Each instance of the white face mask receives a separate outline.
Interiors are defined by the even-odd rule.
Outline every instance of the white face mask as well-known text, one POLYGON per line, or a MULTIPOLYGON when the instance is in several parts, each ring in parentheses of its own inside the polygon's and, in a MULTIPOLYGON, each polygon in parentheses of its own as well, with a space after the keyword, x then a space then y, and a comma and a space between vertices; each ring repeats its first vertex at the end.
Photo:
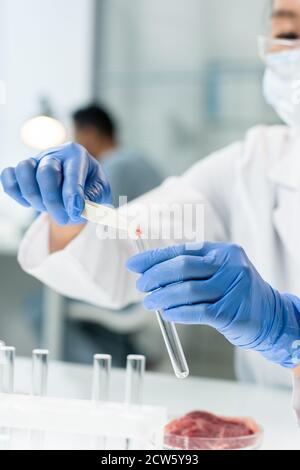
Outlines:
POLYGON ((263 84, 263 88, 264 96, 268 104, 272 106, 282 120, 288 125, 292 127, 300 128, 300 49, 268 54, 266 58, 267 67, 265 73, 263 84))

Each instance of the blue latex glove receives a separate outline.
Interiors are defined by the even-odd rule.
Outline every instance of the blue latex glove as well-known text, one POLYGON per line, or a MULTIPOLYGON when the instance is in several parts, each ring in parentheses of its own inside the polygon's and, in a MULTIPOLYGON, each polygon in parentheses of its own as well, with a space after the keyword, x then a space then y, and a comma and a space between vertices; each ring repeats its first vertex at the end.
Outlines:
POLYGON ((73 143, 69 143, 42 153, 35 157, 20 162, 16 168, 7 168, 2 172, 1 181, 5 192, 23 206, 32 208, 39 212, 47 212, 56 223, 60 225, 86 223, 81 217, 84 206, 84 199, 103 204, 111 204, 112 200, 110 186, 106 176, 99 163, 80 145, 73 143))
POLYGON ((150 293, 144 300, 145 307, 150 310, 162 310, 165 319, 176 323, 209 325, 224 335, 234 346, 259 351, 269 360, 289 368, 293 368, 300 363, 299 347, 300 331, 300 300, 292 296, 279 293, 263 280, 240 247, 235 245, 206 243, 202 248, 191 250, 189 246, 176 246, 141 254, 130 259, 127 266, 130 271, 142 274, 136 285, 141 292, 150 293))

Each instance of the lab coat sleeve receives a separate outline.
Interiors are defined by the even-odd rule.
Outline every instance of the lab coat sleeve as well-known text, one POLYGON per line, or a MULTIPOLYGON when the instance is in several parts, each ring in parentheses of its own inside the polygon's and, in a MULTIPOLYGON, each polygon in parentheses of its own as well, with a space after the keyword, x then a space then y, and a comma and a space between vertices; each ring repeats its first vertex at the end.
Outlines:
POLYGON ((96 225, 88 223, 81 233, 63 250, 53 254, 49 254, 48 241, 49 224, 47 215, 42 215, 35 221, 26 234, 21 244, 19 252, 19 263, 25 271, 62 295, 106 308, 119 309, 127 304, 139 302, 140 298, 138 293, 134 287, 134 276, 129 276, 125 269, 126 260, 135 253, 134 241, 128 240, 99 240, 96 225))
MULTIPOLYGON (((24 238, 19 251, 19 262, 24 270, 63 295, 106 308, 119 309, 141 300, 141 296, 136 289, 136 277, 125 269, 126 260, 136 252, 135 242, 131 240, 103 239, 95 225, 88 223, 82 232, 63 250, 53 254, 49 254, 48 243, 48 216, 42 215, 32 225, 24 238)), ((209 158, 210 162, 201 162, 180 178, 170 178, 161 186, 126 206, 119 209, 124 216, 124 211, 138 207, 142 207, 142 211, 155 205, 160 208, 160 219, 164 227, 170 222, 165 219, 165 210, 171 203, 182 207, 188 205, 193 207, 196 203, 204 208, 204 230, 200 230, 200 238, 192 241, 216 240, 226 240, 226 227, 220 215, 226 208, 226 203, 231 186, 231 178, 227 181, 222 175, 222 169, 226 168, 226 173, 231 174, 237 148, 209 158), (218 181, 220 195, 216 198, 217 185, 218 181), (201 193, 201 182, 203 182, 204 194, 201 193)), ((171 238, 152 240, 149 244, 150 249, 191 241, 183 235, 181 240, 171 238)), ((185 225, 189 224, 189 220, 185 220, 185 225)))

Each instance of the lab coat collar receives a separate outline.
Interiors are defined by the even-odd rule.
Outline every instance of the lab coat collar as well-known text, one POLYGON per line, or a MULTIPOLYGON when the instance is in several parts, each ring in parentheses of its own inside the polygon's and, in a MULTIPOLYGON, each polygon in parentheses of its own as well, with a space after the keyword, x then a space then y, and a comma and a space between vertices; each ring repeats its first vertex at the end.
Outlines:
POLYGON ((278 150, 282 155, 276 163, 270 170, 268 175, 269 179, 275 183, 285 187, 288 189, 296 191, 300 191, 300 131, 291 130, 290 139, 287 140, 283 148, 279 148, 278 150))

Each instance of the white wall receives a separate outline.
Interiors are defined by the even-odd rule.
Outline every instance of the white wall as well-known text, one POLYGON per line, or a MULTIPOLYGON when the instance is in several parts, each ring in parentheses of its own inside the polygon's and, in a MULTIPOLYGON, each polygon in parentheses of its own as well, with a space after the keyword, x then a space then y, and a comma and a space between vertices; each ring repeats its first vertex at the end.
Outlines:
POLYGON ((65 120, 71 108, 91 98, 92 68, 92 50, 94 14, 94 0, 0 0, 0 78, 5 79, 7 86, 7 102, 5 106, 0 106, 0 117, 1 121, 0 136, 0 168, 8 164, 13 164, 26 156, 30 151, 24 147, 20 141, 20 127, 23 122, 38 111, 38 100, 41 95, 49 96, 59 117, 65 120))
MULTIPOLYGON (((0 171, 7 166, 13 166, 19 161, 31 155, 34 151, 25 147, 20 140, 20 129, 24 121, 39 112, 39 98, 44 95, 50 98, 58 118, 67 122, 71 110, 91 98, 92 90, 94 31, 94 0, 0 0, 0 79, 5 80, 7 89, 7 101, 5 105, 0 105, 0 171)), ((7 197, 2 196, 0 188, 0 211, 1 215, 0 234, 0 244, 6 243, 7 235, 15 224, 23 225, 31 215, 30 211, 19 206, 7 197)))
POLYGON ((256 35, 264 33, 266 31, 270 2, 269 0, 203 0, 204 12, 206 19, 206 28, 207 46, 210 57, 233 59, 253 60, 257 59, 257 46, 256 35))

